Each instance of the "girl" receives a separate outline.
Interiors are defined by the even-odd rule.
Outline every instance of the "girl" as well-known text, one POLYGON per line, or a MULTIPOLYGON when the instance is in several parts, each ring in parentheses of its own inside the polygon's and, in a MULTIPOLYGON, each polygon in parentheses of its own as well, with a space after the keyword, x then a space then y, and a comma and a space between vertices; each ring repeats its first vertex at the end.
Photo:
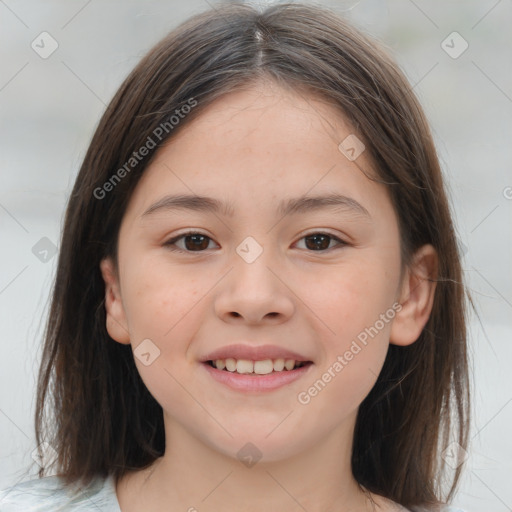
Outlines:
POLYGON ((36 420, 42 478, 16 485, 0 495, 0 510, 118 511, 350 511, 447 510, 460 476, 468 435, 468 375, 466 355, 465 299, 459 256, 438 160, 425 117, 407 81, 384 50, 327 9, 297 4, 274 5, 261 13, 246 5, 233 3, 192 17, 154 47, 123 83, 100 122, 80 170, 67 210, 38 386, 36 420))

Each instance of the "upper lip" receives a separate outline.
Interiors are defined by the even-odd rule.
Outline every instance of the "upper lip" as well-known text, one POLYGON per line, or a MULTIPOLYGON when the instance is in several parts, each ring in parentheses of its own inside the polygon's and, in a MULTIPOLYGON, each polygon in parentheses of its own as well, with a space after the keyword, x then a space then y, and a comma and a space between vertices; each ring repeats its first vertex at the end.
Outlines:
POLYGON ((296 352, 274 345, 261 345, 255 346, 240 344, 234 344, 219 348, 208 354, 202 358, 202 362, 231 358, 239 360, 240 359, 259 361, 269 359, 292 359, 296 361, 311 361, 309 359, 296 352))

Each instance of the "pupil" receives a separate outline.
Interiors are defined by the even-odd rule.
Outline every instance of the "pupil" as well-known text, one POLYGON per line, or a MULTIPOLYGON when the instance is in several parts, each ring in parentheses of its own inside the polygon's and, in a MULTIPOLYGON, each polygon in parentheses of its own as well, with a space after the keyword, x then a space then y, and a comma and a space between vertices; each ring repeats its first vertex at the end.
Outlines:
MULTIPOLYGON (((307 248, 313 250, 323 250, 329 248, 330 240, 330 236, 321 234, 319 235, 312 235, 305 237, 306 243, 307 248)), ((187 235, 185 238, 185 245, 187 249, 192 251, 197 250, 203 250, 208 248, 208 237, 199 234, 197 235, 187 235), (191 243, 187 243, 191 241, 191 243)))
POLYGON ((185 245, 187 249, 187 250, 191 250, 193 251, 197 249, 207 249, 208 245, 208 237, 207 237, 203 235, 187 235, 185 238, 185 245), (187 243, 191 238, 193 241, 192 245, 188 243, 187 243), (194 245, 198 242, 201 242, 201 238, 202 240, 202 244, 200 245, 194 245))
POLYGON ((330 240, 329 242, 330 236, 328 235, 311 235, 305 238, 307 248, 310 249, 314 250, 327 249, 329 246, 330 240), (308 241, 312 239, 317 239, 315 240, 317 241, 310 245, 309 246, 308 241))

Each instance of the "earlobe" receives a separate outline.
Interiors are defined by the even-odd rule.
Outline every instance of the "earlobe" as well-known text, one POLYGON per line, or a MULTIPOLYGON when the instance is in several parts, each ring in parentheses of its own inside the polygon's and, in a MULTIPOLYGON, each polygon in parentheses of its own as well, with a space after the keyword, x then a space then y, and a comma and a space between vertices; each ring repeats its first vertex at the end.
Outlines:
POLYGON ((404 273, 399 300, 402 307, 394 318, 390 334, 390 343, 403 346, 410 345, 418 339, 430 316, 433 306, 438 270, 438 258, 437 253, 433 246, 429 244, 421 247, 414 255, 411 263, 404 273))
POLYGON ((129 344, 130 340, 123 303, 122 303, 118 279, 111 258, 105 258, 100 263, 100 268, 103 279, 105 283, 105 298, 106 320, 106 329, 111 338, 120 343, 125 344, 129 344))

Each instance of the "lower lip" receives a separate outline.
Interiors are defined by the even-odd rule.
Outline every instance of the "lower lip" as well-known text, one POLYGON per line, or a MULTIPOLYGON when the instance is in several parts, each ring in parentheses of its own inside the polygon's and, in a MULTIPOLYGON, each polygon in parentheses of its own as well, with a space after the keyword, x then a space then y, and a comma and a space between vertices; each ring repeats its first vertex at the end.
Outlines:
POLYGON ((202 365, 211 376, 216 380, 235 390, 245 392, 260 392, 271 391, 280 388, 293 382, 305 375, 313 365, 312 362, 292 370, 284 370, 280 372, 275 372, 265 375, 255 376, 222 370, 213 367, 208 363, 202 363, 202 365))

